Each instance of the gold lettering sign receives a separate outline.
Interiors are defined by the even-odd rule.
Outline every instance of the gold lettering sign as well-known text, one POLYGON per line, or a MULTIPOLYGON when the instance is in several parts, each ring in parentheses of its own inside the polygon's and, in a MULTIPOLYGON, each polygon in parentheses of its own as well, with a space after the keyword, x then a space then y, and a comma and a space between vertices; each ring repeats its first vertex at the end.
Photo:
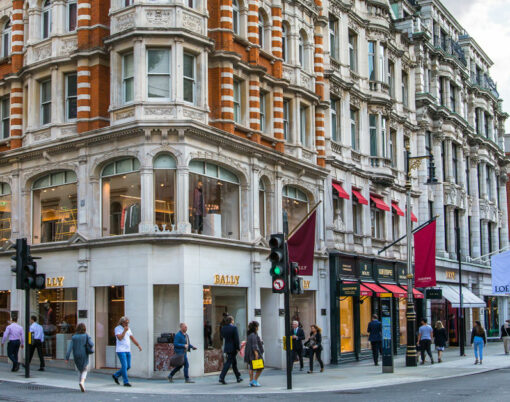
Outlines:
POLYGON ((240 276, 238 275, 227 275, 215 274, 214 277, 214 284, 217 285, 223 285, 238 286, 239 284, 239 280, 240 276))
POLYGON ((303 280, 303 289, 309 289, 310 285, 310 280, 303 280))
POLYGON ((392 269, 388 269, 380 268, 379 271, 379 275, 384 276, 391 276, 393 275, 393 271, 392 269))
POLYGON ((47 277, 46 280, 46 288, 52 288, 59 287, 63 287, 65 278, 63 276, 61 277, 47 277))
POLYGON ((446 278, 449 279, 455 279, 455 271, 446 271, 446 278))

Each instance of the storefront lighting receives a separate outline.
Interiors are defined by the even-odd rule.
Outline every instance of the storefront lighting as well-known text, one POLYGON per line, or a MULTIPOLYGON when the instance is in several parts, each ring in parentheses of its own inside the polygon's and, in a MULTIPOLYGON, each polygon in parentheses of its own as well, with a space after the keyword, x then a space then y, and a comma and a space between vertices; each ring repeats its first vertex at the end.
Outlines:
POLYGON ((162 187, 164 187, 164 184, 162 183, 159 185, 162 187))
POLYGON ((125 175, 121 177, 124 179, 126 179, 128 177, 125 175))

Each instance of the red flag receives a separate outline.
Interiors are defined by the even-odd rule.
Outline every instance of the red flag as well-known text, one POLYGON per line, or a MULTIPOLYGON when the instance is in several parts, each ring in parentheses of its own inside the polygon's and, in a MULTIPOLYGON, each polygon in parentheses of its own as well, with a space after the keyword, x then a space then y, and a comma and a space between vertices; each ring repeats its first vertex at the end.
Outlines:
POLYGON ((415 264, 415 287, 429 287, 436 286, 436 267, 435 263, 436 251, 436 222, 435 220, 415 233, 414 238, 415 264))
POLYGON ((289 262, 297 262, 299 266, 299 275, 309 276, 313 275, 313 267, 315 244, 316 209, 314 210, 303 224, 299 228, 298 230, 294 232, 288 240, 288 244, 289 262))

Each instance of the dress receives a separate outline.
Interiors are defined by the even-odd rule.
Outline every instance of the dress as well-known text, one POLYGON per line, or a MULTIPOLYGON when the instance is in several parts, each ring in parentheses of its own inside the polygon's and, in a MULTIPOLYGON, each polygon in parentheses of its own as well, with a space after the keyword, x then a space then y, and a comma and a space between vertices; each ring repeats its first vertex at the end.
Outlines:
POLYGON ((259 336, 255 333, 251 333, 247 338, 245 349, 245 354, 244 361, 251 365, 252 360, 256 359, 254 351, 257 351, 259 353, 259 357, 262 358, 264 351, 263 347, 263 343, 259 336))
POLYGON ((72 351, 75 365, 80 372, 85 371, 89 362, 89 356, 86 352, 85 345, 88 341, 93 348, 93 343, 90 337, 86 334, 74 334, 70 342, 66 356, 66 360, 69 360, 72 351))

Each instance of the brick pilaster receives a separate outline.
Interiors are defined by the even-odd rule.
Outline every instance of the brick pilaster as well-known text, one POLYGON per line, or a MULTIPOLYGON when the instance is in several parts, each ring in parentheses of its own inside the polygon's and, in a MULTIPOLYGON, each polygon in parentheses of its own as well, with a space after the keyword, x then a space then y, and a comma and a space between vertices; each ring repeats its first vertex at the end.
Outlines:
MULTIPOLYGON (((273 91, 273 118, 274 124, 273 128, 274 132, 274 137, 279 140, 284 140, 283 103, 284 102, 283 95, 283 88, 276 87, 273 91)), ((284 144, 280 142, 276 144, 276 150, 280 152, 284 152, 284 144)))
POLYGON ((282 10, 280 6, 272 6, 272 54, 279 59, 274 62, 273 71, 273 75, 277 78, 282 78, 283 74, 283 67, 282 34, 282 10))
POLYGON ((249 0, 248 7, 247 30, 248 41, 255 46, 250 47, 249 62, 253 64, 258 64, 259 59, 260 47, 260 42, 258 36, 258 24, 259 6, 257 0, 249 0))
POLYGON ((89 126, 91 98, 91 73, 86 59, 82 59, 78 62, 77 73, 77 130, 79 134, 90 130, 89 126))
POLYGON ((260 84, 258 76, 251 76, 249 82, 249 125, 252 130, 256 132, 256 134, 252 134, 252 139, 256 142, 260 142, 260 135, 259 133, 261 129, 260 124, 260 84))
MULTIPOLYGON (((324 75, 323 52, 323 27, 318 24, 315 27, 314 40, 315 44, 314 63, 314 68, 316 80, 315 90, 321 102, 324 101, 324 75)), ((317 153, 317 164, 320 166, 325 167, 325 112, 323 107, 317 106, 315 110, 315 142, 317 153)), ((322 0, 315 0, 316 5, 319 7, 321 16, 322 14, 322 0)))
POLYGON ((23 118, 22 120, 23 112, 23 88, 21 82, 12 82, 10 92, 10 134, 11 138, 10 145, 10 149, 18 148, 22 146, 22 130, 23 118))
POLYGON ((231 66, 220 68, 220 89, 221 119, 223 122, 223 129, 232 133, 234 132, 234 86, 233 67, 231 66))
POLYGON ((13 0, 12 5, 12 19, 11 23, 12 29, 11 49, 12 57, 12 72, 16 73, 22 68, 23 64, 24 31, 23 16, 23 0, 13 0))

